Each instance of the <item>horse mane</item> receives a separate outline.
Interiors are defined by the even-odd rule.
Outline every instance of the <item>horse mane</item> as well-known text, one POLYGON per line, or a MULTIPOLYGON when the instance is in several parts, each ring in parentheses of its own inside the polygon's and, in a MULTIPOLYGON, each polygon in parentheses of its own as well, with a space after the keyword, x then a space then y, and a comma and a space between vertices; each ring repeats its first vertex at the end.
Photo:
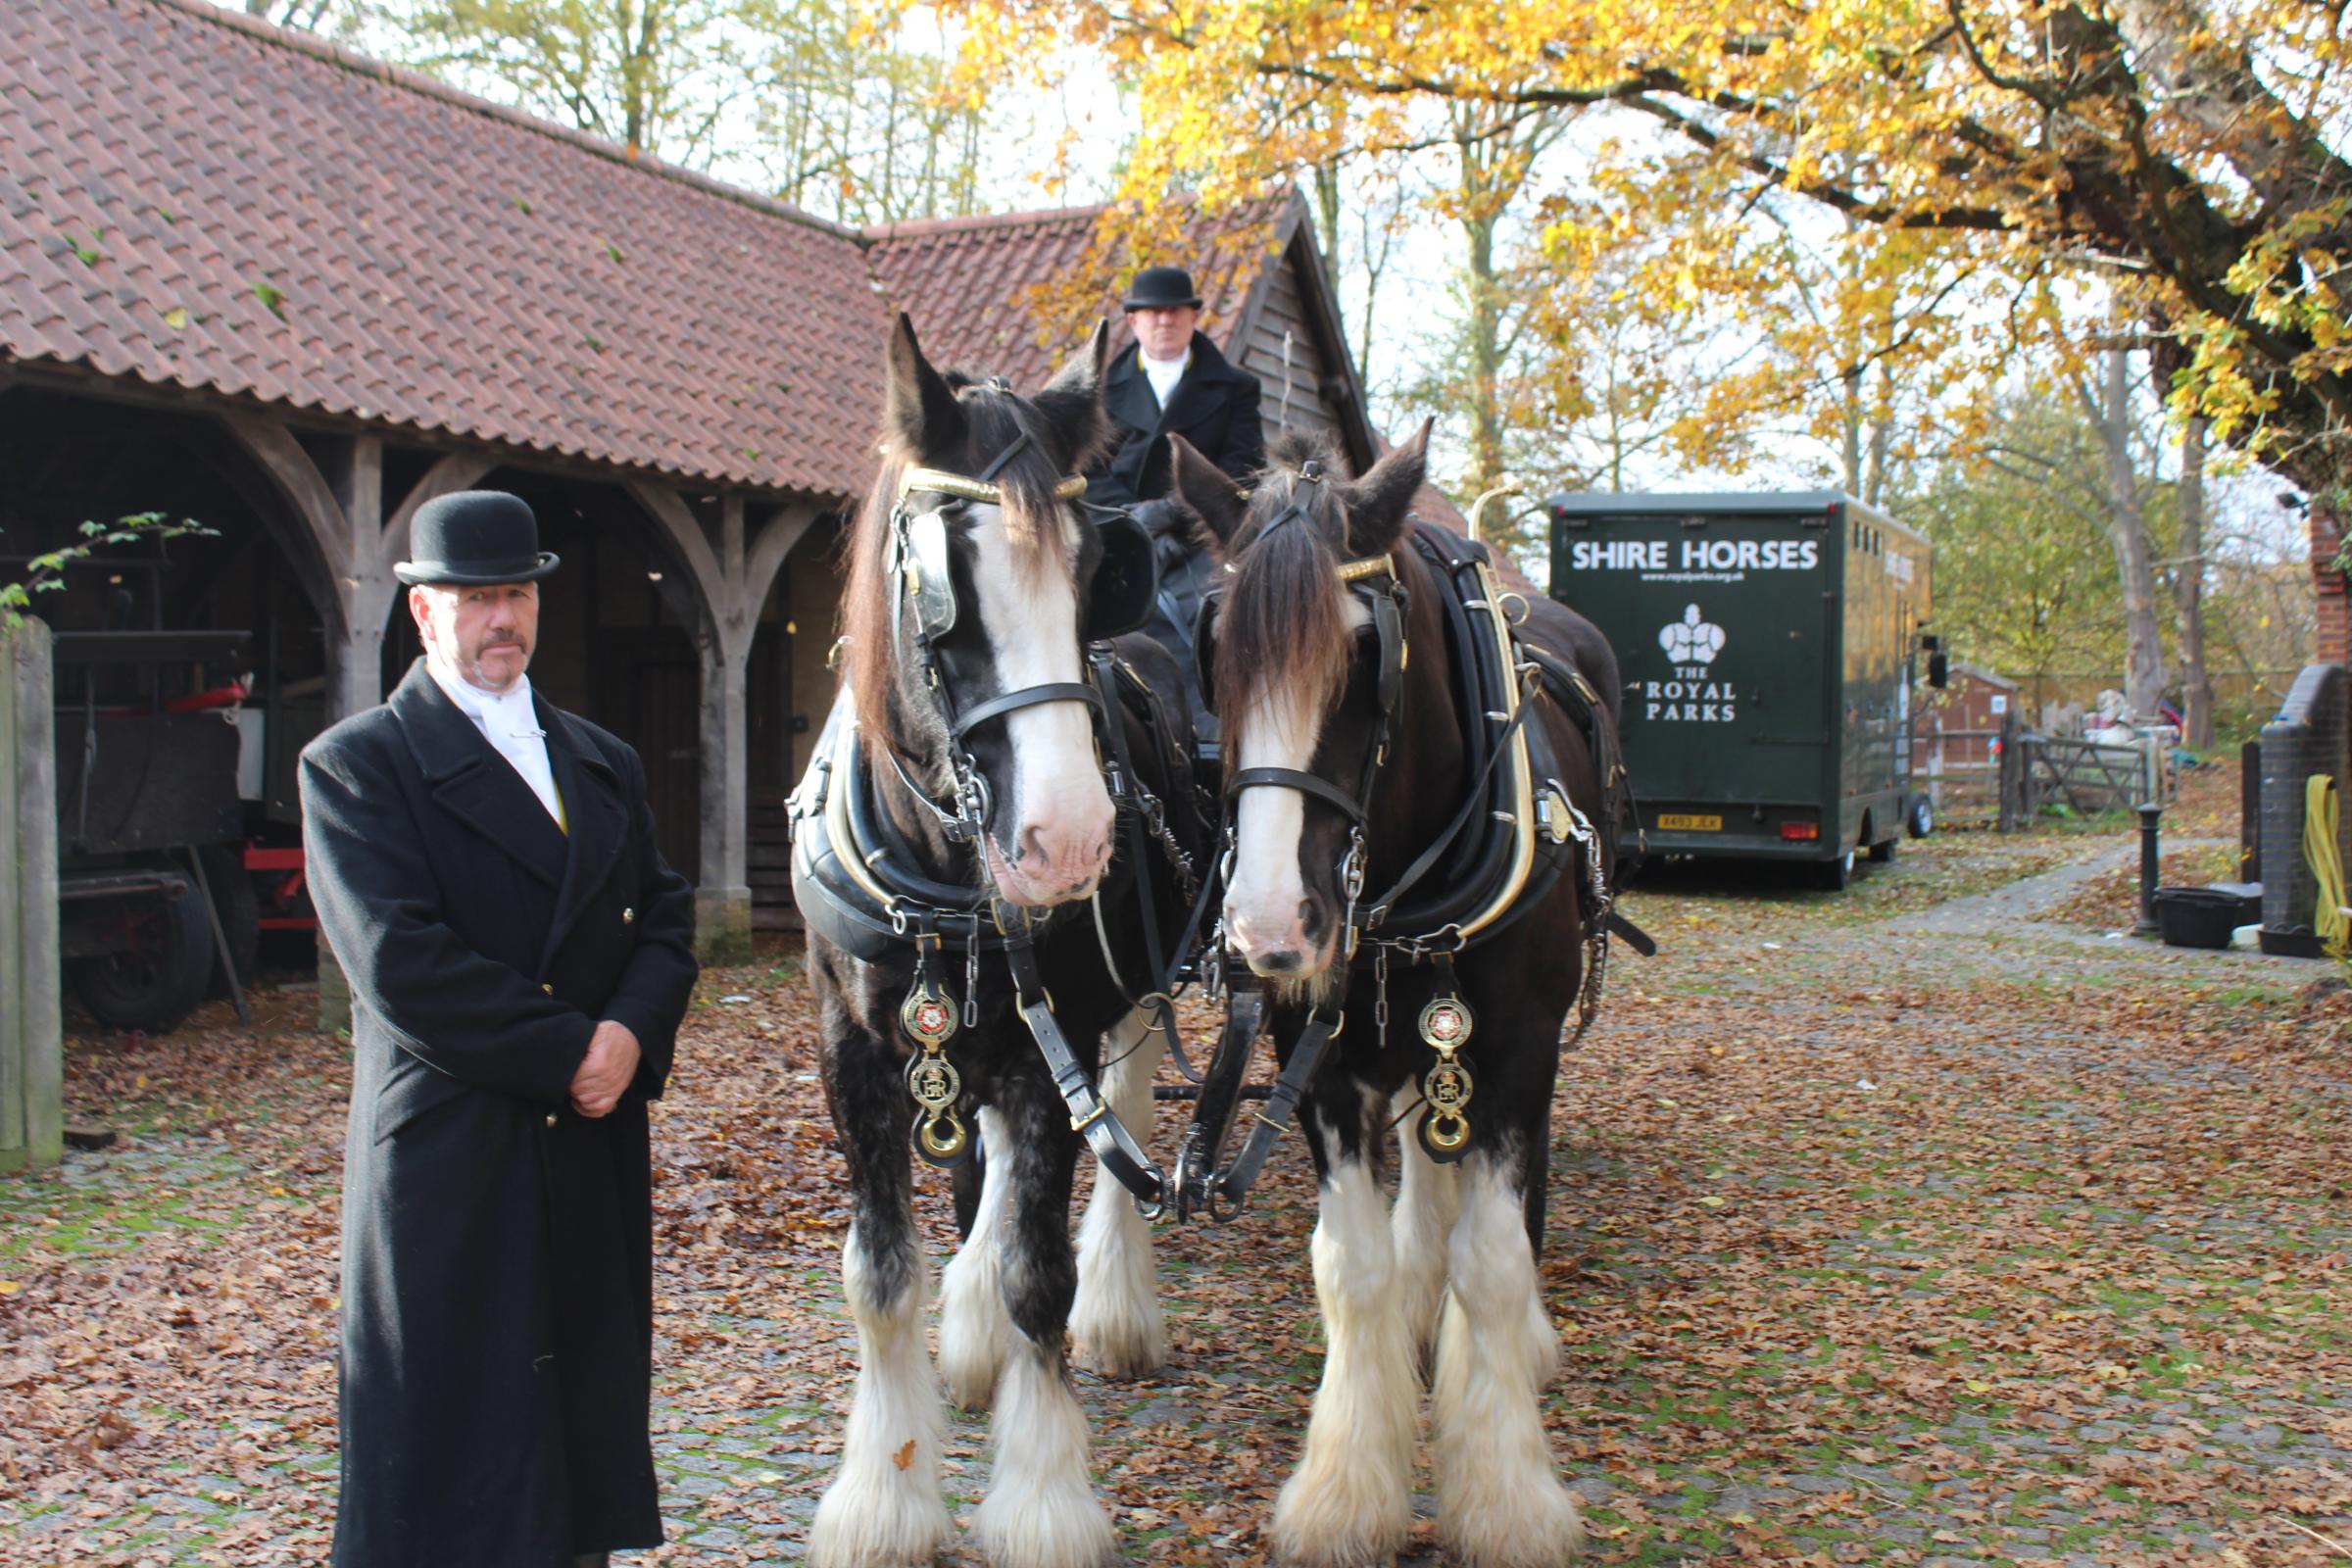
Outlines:
POLYGON ((1346 592, 1337 575, 1341 548, 1323 530, 1345 521, 1331 484, 1310 486, 1306 527, 1293 522, 1266 534, 1264 525, 1290 506, 1299 486, 1298 469, 1311 458, 1333 481, 1350 477, 1347 465, 1333 441, 1319 433, 1286 429, 1276 434, 1251 496, 1252 522, 1233 544, 1228 559, 1237 564, 1218 613, 1213 676, 1218 691, 1258 695, 1233 711, 1224 724, 1223 753, 1228 772, 1238 767, 1243 738, 1278 692, 1287 692, 1299 713, 1321 715, 1346 682, 1351 653, 1346 592))
MULTIPOLYGON (((890 639, 897 607, 892 603, 885 565, 891 514, 897 503, 900 479, 910 466, 932 466, 972 476, 1023 433, 1029 444, 992 479, 1004 496, 1004 518, 1017 572, 1034 580, 1062 563, 1056 519, 1063 505, 1052 492, 1064 475, 1050 455, 1069 440, 1054 435, 1043 414, 1026 401, 957 370, 945 375, 968 426, 964 452, 919 453, 886 420, 875 480, 844 539, 847 564, 843 605, 844 669, 861 730, 867 740, 905 740, 892 732, 890 697, 897 671, 890 639)), ((1073 470, 1091 458, 1101 433, 1092 431, 1071 465, 1073 470)))

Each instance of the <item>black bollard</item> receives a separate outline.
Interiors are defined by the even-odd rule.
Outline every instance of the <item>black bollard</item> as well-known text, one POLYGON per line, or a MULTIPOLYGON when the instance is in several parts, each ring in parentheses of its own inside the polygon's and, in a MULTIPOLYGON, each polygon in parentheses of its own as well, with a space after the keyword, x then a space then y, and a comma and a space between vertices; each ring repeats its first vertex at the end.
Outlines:
POLYGON ((2158 930, 2155 902, 2160 873, 2159 822, 2164 808, 2160 804, 2147 803, 2136 808, 2140 820, 2139 914, 2134 934, 2151 934, 2158 930))

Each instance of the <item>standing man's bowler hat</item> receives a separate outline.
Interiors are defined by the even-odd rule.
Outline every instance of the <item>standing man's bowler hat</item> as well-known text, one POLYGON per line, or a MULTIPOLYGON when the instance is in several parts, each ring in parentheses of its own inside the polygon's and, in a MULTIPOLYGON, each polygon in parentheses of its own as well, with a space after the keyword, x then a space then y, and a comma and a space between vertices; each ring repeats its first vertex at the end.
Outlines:
POLYGON ((1124 312, 1148 309, 1200 309, 1202 301, 1186 270, 1172 267, 1154 267, 1141 270, 1134 279, 1131 296, 1121 303, 1124 312))
POLYGON ((539 549, 535 514, 520 497, 497 491, 464 491, 436 498, 417 509, 410 531, 413 559, 395 564, 394 574, 403 584, 489 585, 534 581, 551 574, 559 564, 559 556, 539 549))

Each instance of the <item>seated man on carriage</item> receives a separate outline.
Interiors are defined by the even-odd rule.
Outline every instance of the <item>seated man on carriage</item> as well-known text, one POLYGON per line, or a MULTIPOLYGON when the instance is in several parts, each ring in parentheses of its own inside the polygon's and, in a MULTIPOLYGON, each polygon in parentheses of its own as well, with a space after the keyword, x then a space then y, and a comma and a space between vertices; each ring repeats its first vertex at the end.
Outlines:
POLYGON ((1258 380, 1230 364, 1198 324, 1202 302, 1187 270, 1153 266, 1139 271, 1123 307, 1136 338, 1114 358, 1103 376, 1103 407, 1114 427, 1114 445, 1088 471, 1088 500, 1096 505, 1129 508, 1154 537, 1160 573, 1157 612, 1146 630, 1179 657, 1200 739, 1212 742, 1217 732, 1194 667, 1193 627, 1211 563, 1164 500, 1171 486, 1170 435, 1179 434, 1226 474, 1244 484, 1265 462, 1258 380))

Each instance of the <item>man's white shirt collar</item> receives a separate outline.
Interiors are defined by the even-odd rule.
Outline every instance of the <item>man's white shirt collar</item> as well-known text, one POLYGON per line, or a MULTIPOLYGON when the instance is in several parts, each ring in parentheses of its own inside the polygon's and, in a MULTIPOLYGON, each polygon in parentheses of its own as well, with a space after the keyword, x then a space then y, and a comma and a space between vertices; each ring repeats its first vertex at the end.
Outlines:
POLYGON ((472 721, 494 748, 521 776, 560 826, 565 822, 546 748, 544 729, 539 724, 527 675, 520 676, 507 693, 493 693, 448 676, 428 658, 426 669, 454 705, 472 721))
POLYGON ((1183 355, 1172 361, 1161 361, 1153 358, 1138 343, 1138 361, 1147 375, 1159 405, 1164 409, 1189 367, 1191 352, 1189 344, 1183 355))

